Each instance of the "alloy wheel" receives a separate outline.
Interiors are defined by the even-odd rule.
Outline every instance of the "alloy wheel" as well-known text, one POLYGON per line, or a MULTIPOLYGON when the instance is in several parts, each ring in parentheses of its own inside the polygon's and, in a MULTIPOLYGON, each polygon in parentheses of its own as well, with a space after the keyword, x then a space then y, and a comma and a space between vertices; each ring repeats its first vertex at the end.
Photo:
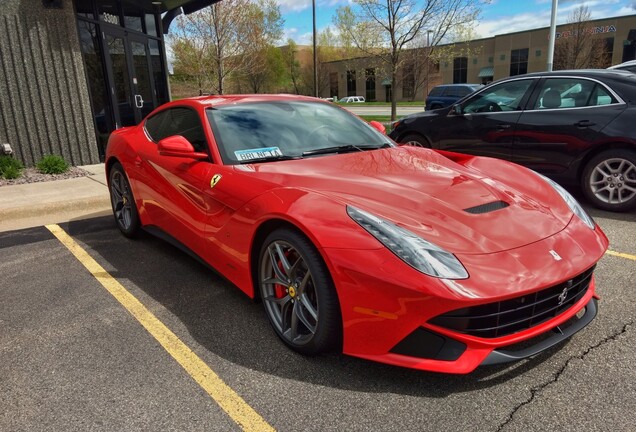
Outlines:
POLYGON ((262 297, 266 311, 273 325, 281 337, 292 346, 302 346, 311 342, 317 331, 319 315, 317 291, 314 284, 314 279, 305 258, 288 242, 281 240, 276 240, 269 244, 261 259, 261 281, 262 297))
POLYGON ((589 181, 591 190, 598 200, 608 204, 620 204, 628 202, 636 197, 636 165, 629 160, 615 157, 603 160, 593 168, 589 181))
POLYGON ((133 224, 132 213, 133 212, 132 205, 134 205, 128 182, 124 175, 120 170, 115 170, 111 178, 111 197, 112 205, 116 220, 122 229, 126 230, 130 230, 133 224))

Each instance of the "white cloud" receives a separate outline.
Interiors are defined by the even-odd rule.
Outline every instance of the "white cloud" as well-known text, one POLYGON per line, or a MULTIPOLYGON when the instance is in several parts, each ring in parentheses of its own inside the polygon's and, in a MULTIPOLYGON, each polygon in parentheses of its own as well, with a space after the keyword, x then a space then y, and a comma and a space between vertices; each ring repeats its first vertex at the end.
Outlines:
MULTIPOLYGON (((311 9, 312 5, 312 0, 276 0, 276 2, 280 7, 282 13, 293 12, 299 12, 303 11, 307 9, 311 9)), ((350 0, 316 0, 316 8, 332 8, 341 5, 350 3, 350 0)))
MULTIPOLYGON (((479 21, 476 27, 476 31, 479 37, 490 37, 500 34, 505 34, 550 26, 551 12, 551 6, 544 9, 529 13, 500 17, 496 20, 485 20, 479 21)), ((567 23, 572 12, 581 6, 587 6, 592 19, 597 19, 634 13, 634 9, 626 12, 624 7, 618 11, 614 6, 622 2, 619 0, 590 0, 586 1, 576 0, 560 0, 557 15, 557 24, 559 25, 567 23)), ((537 0, 536 4, 544 4, 551 3, 551 0, 537 0)))

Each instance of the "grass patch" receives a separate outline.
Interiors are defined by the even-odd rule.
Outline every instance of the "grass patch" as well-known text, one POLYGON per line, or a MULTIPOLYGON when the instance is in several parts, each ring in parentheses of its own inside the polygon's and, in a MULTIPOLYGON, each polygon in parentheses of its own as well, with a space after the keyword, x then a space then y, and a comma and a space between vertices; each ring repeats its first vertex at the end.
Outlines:
POLYGON ((69 170, 69 165, 61 156, 53 155, 46 155, 36 164, 36 168, 42 173, 47 174, 60 174, 64 173, 69 170))
POLYGON ((9 156, 3 155, 0 158, 0 178, 10 179, 14 179, 19 178, 21 174, 24 167, 20 161, 9 156))

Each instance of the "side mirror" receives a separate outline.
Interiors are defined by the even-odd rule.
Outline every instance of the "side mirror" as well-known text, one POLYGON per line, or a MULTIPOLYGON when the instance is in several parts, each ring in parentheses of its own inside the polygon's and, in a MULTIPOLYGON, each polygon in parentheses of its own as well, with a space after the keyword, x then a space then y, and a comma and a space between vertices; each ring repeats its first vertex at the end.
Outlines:
POLYGON ((456 115, 460 116, 463 115, 463 110, 461 105, 459 104, 453 104, 449 112, 449 115, 456 115))
POLYGON ((386 134, 386 128, 383 124, 375 120, 368 123, 372 126, 372 127, 378 131, 383 134, 386 134))
POLYGON ((175 135, 162 139, 158 144, 158 151, 160 155, 164 156, 195 159, 198 160, 209 158, 207 154, 202 152, 196 152, 191 143, 185 138, 179 135, 175 135))

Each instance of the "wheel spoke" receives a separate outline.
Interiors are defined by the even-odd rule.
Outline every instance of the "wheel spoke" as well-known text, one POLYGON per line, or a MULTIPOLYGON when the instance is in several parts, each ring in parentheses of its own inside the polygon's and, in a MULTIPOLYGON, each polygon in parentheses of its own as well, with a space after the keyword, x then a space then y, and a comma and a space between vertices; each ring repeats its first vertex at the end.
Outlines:
POLYGON ((263 298, 263 300, 277 305, 281 307, 281 308, 285 306, 289 301, 290 303, 291 297, 288 295, 284 296, 286 297, 278 298, 274 296, 268 296, 263 298))
POLYGON ((308 311, 314 321, 317 321, 318 317, 318 313, 317 311, 306 295, 302 295, 299 299, 304 308, 308 311))
POLYGON ((263 284, 277 284, 287 286, 288 284, 288 282, 279 278, 275 276, 273 277, 267 278, 262 281, 263 284))
POLYGON ((306 317, 304 312, 306 309, 300 301, 296 301, 294 305, 294 312, 299 321, 313 334, 315 334, 316 326, 310 323, 306 317))
POLYGON ((614 197, 616 190, 615 188, 610 188, 609 191, 609 196, 608 201, 609 203, 613 203, 614 199, 614 197))
POLYGON ((304 276, 302 281, 301 282, 298 287, 298 290, 299 296, 303 295, 308 282, 311 277, 311 273, 308 271, 307 271, 304 276))

